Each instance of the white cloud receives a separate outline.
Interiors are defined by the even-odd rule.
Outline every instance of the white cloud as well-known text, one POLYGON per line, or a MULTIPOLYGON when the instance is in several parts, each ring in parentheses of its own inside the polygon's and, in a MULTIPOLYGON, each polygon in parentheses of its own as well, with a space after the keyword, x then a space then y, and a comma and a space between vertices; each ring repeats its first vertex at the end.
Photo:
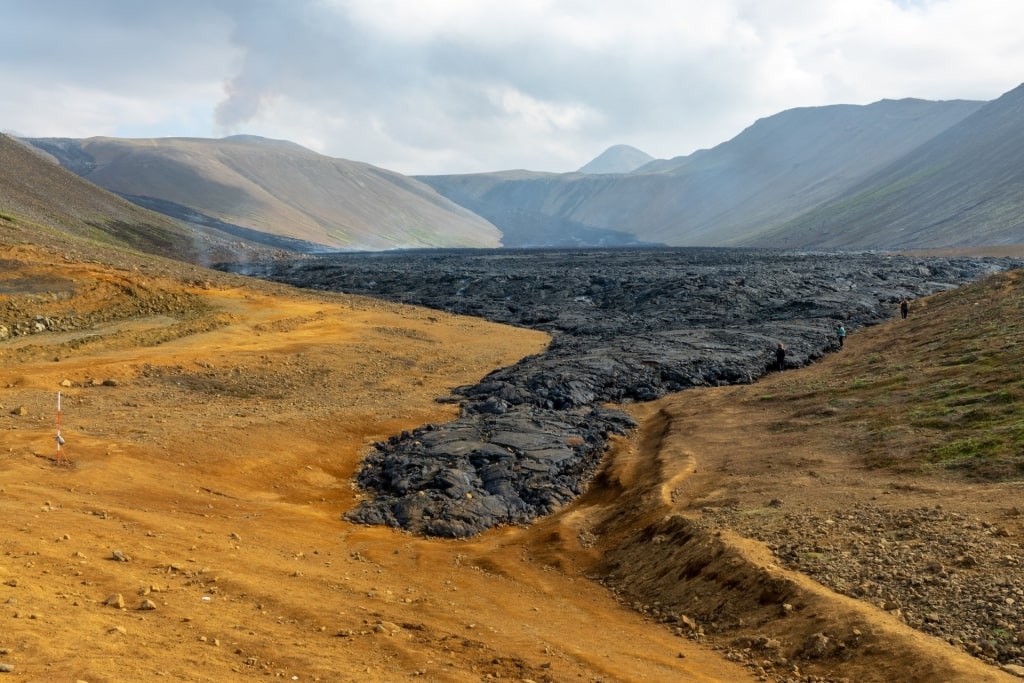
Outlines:
POLYGON ((1024 63, 1024 4, 1013 0, 602 0, 180 0, 174 3, 140 3, 135 0, 10 0, 0 27, 0 128, 32 135, 202 135, 247 132, 292 140, 328 154, 364 161, 407 173, 472 172, 510 168, 563 171, 581 166, 612 144, 629 143, 657 156, 672 157, 723 142, 759 118, 788 108, 836 103, 868 103, 883 98, 992 99, 1020 83, 1018 65, 1024 63))

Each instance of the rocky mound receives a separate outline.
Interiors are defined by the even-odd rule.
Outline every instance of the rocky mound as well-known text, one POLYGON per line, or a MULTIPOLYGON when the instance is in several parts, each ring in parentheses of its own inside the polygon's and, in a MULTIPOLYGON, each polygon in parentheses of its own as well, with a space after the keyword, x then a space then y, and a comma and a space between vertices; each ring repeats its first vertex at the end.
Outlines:
POLYGON ((1017 260, 922 258, 872 254, 811 254, 717 249, 599 250, 595 251, 466 251, 341 254, 300 261, 248 264, 248 274, 310 288, 364 294, 546 331, 554 337, 547 351, 493 372, 476 385, 458 387, 453 399, 462 402, 462 417, 450 424, 425 426, 390 438, 367 457, 358 482, 374 496, 347 515, 351 521, 390 525, 436 536, 468 536, 500 524, 529 522, 570 500, 588 485, 610 434, 621 433, 633 424, 627 415, 601 406, 608 403, 650 400, 686 388, 751 382, 775 368, 775 346, 781 342, 788 349, 783 368, 800 367, 839 347, 835 331, 841 321, 849 332, 890 317, 902 297, 913 299, 971 281, 990 273, 1021 265, 1017 260))

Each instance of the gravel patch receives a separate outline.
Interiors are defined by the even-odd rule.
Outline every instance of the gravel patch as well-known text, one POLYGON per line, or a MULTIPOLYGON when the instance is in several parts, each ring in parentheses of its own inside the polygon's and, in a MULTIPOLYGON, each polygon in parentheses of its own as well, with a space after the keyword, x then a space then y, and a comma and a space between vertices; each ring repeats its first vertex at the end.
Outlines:
POLYGON ((704 509, 701 524, 708 528, 725 528, 766 543, 782 566, 805 574, 838 593, 872 603, 902 619, 913 628, 938 637, 991 664, 1024 666, 1024 548, 1011 540, 1005 525, 937 507, 902 509, 881 508, 868 503, 858 503, 843 511, 786 511, 756 516, 731 508, 704 509))

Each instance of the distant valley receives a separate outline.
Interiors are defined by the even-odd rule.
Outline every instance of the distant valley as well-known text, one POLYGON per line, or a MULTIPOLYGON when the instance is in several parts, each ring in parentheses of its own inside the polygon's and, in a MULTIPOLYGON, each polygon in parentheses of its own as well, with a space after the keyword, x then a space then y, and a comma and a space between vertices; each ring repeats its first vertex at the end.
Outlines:
POLYGON ((740 246, 851 249, 892 249, 1024 242, 1024 205, 1015 193, 1004 194, 1008 185, 1024 183, 1024 169, 1006 156, 1006 149, 1021 151, 1024 117, 1019 110, 1024 91, 1019 88, 995 102, 888 100, 865 106, 840 105, 790 110, 758 121, 731 140, 710 149, 667 161, 658 159, 625 174, 547 174, 516 172, 420 178, 444 195, 487 218, 501 229, 505 246, 539 246, 556 233, 564 245, 592 245, 597 237, 612 245, 642 242, 681 246, 740 246), (891 226, 908 224, 915 229, 894 230, 891 226), (992 224, 995 213, 1005 220, 992 224))

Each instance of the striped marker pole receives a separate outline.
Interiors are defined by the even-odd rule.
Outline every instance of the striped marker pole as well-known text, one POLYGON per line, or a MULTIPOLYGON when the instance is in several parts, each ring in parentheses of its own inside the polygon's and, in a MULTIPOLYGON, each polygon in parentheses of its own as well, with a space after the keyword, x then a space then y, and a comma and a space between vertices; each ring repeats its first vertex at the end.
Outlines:
POLYGON ((63 452, 63 446, 65 442, 61 434, 61 392, 57 391, 56 434, 56 462, 59 466, 65 459, 63 452))

